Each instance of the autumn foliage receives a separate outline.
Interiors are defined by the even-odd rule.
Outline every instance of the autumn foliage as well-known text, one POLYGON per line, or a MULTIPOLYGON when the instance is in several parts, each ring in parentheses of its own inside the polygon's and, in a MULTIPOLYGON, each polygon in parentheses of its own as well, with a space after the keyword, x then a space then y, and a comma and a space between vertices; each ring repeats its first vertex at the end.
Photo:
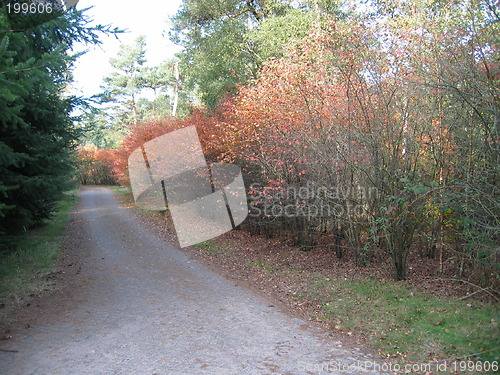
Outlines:
POLYGON ((92 146, 80 147, 77 151, 78 171, 78 176, 79 182, 83 185, 111 185, 118 184, 112 170, 114 162, 118 159, 117 151, 112 149, 99 148, 92 146))
MULTIPOLYGON (((145 121, 131 127, 129 135, 123 139, 119 148, 110 152, 113 156, 105 160, 113 176, 120 184, 129 185, 128 164, 128 158, 133 151, 141 146, 145 143, 162 135, 187 126, 196 125, 199 137, 207 160, 213 162, 217 160, 217 156, 220 149, 220 143, 217 136, 214 116, 207 116, 202 110, 194 110, 191 114, 182 119, 181 118, 169 117, 145 121)), ((106 149, 98 149, 102 151, 106 149)))

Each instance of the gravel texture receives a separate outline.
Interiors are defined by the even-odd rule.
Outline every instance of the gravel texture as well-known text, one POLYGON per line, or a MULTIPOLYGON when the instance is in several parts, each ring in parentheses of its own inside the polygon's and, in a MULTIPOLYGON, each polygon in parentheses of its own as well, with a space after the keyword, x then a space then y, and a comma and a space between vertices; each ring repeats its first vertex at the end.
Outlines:
POLYGON ((120 374, 162 375, 205 374, 379 374, 371 367, 376 358, 356 348, 346 348, 331 335, 304 321, 290 316, 250 290, 234 284, 187 255, 162 241, 145 229, 117 203, 111 191, 105 188, 89 187, 81 191, 79 204, 74 213, 67 240, 64 260, 63 288, 37 299, 21 312, 18 323, 12 330, 12 339, 0 342, 0 374, 45 374, 49 375, 120 374))

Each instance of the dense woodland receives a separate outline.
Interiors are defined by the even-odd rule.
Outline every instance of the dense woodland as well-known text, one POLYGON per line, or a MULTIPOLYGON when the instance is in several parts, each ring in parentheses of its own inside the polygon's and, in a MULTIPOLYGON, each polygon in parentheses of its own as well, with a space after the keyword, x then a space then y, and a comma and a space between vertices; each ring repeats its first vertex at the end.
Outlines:
POLYGON ((105 27, 89 28, 83 12, 72 11, 42 25, 14 31, 3 7, 0 16, 0 149, 0 232, 6 238, 49 217, 51 204, 75 177, 83 184, 128 184, 127 158, 133 150, 157 136, 185 126, 196 125, 208 160, 236 163, 245 172, 251 215, 241 227, 253 234, 278 237, 304 251, 314 251, 316 246, 329 246, 338 258, 353 257, 359 266, 370 267, 378 256, 391 258, 396 279, 405 279, 409 252, 419 253, 421 263, 431 258, 440 260, 438 272, 451 267, 456 278, 466 280, 494 292, 499 290, 500 245, 499 28, 500 14, 493 0, 452 1, 448 0, 376 0, 363 2, 260 0, 184 0, 176 16, 171 21, 170 39, 184 48, 176 57, 156 67, 146 65, 147 40, 139 37, 134 45, 123 45, 118 55, 110 60, 115 72, 103 80, 102 92, 89 100, 78 100, 64 93, 71 80, 71 45, 78 41, 98 43, 97 32, 112 32, 105 27), (78 105, 82 114, 72 119, 72 109, 78 105), (77 177, 70 172, 77 163, 77 177))

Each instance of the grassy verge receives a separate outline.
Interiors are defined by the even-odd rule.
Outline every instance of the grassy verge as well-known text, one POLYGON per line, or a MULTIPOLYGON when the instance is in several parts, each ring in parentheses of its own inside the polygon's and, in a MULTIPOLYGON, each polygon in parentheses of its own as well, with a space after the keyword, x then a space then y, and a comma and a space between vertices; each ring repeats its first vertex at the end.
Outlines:
POLYGON ((54 269, 54 263, 57 258, 62 238, 70 218, 70 212, 76 202, 76 191, 66 192, 63 199, 57 203, 57 210, 52 219, 36 229, 31 230, 19 237, 17 250, 7 255, 3 255, 0 260, 0 317, 0 329, 8 325, 10 316, 13 310, 20 306, 28 297, 50 289, 53 285, 53 281, 48 277, 54 269))
POLYGON ((194 245, 192 246, 196 248, 207 252, 213 256, 217 256, 219 254, 226 254, 229 250, 224 246, 219 244, 212 240, 208 240, 194 245))
POLYGON ((308 286, 295 296, 300 300, 314 302, 317 312, 318 319, 328 323, 332 330, 350 335, 362 336, 384 356, 395 358, 404 363, 413 362, 427 363, 462 360, 495 361, 499 360, 500 331, 497 323, 500 317, 498 306, 435 296, 411 289, 402 283, 372 279, 333 279, 321 274, 311 274, 308 280, 308 286))
POLYGON ((245 264, 245 267, 250 268, 254 268, 262 270, 266 273, 269 274, 274 272, 275 271, 272 266, 268 265, 266 262, 260 261, 252 261, 245 264))
POLYGON ((127 187, 119 186, 105 186, 114 192, 115 194, 122 195, 128 195, 130 196, 129 199, 132 203, 133 202, 133 198, 131 188, 127 187))

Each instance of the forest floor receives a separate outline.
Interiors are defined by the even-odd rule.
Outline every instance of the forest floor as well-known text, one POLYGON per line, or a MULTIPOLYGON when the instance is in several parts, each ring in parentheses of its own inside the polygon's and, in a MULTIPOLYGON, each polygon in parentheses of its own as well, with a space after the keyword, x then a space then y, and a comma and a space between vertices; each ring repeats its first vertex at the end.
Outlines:
MULTIPOLYGON (((499 360, 500 346, 500 331, 497 323, 500 318, 498 304, 487 300, 488 294, 472 294, 478 289, 472 285, 456 281, 452 272, 444 263, 444 273, 439 273, 440 265, 438 259, 419 259, 419 255, 414 252, 410 253, 407 281, 394 281, 392 264, 385 254, 378 254, 368 267, 358 267, 348 252, 340 261, 329 247, 319 247, 309 251, 301 251, 282 238, 269 238, 251 235, 245 230, 233 230, 217 238, 185 249, 192 256, 202 261, 227 278, 238 281, 269 296, 282 305, 291 313, 318 324, 334 334, 340 334, 353 343, 372 345, 381 356, 388 357, 402 365, 414 363, 414 369, 423 369, 412 373, 476 373, 486 372, 493 362, 499 360)), ((174 226, 168 213, 146 211, 136 208, 129 190, 116 187, 116 192, 123 205, 133 210, 138 217, 166 241, 177 247, 174 226)))

